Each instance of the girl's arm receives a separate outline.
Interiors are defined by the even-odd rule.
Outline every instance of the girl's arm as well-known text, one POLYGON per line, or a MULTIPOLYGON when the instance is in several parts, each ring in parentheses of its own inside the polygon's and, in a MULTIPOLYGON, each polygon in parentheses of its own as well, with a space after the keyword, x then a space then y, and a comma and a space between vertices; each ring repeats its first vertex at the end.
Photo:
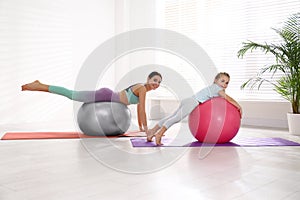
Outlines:
POLYGON ((241 116, 242 116, 242 108, 233 98, 226 94, 224 90, 221 90, 218 92, 220 96, 224 98, 228 101, 235 106, 236 106, 239 111, 241 116))
POLYGON ((138 120, 139 127, 141 131, 145 131, 146 132, 148 131, 147 122, 146 114, 145 109, 146 93, 146 89, 145 87, 141 87, 138 89, 139 97, 139 104, 137 104, 138 120))

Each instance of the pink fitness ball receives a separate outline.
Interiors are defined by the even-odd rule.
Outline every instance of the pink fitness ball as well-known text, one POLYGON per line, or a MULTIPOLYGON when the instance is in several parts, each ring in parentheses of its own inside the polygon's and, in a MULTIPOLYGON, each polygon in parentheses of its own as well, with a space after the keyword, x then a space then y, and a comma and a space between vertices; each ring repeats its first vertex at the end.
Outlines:
POLYGON ((236 107, 223 98, 217 97, 206 101, 203 103, 198 105, 192 112, 189 116, 188 120, 189 128, 194 137, 200 142, 209 143, 224 143, 228 142, 234 138, 238 132, 240 127, 241 119, 240 113, 236 107))

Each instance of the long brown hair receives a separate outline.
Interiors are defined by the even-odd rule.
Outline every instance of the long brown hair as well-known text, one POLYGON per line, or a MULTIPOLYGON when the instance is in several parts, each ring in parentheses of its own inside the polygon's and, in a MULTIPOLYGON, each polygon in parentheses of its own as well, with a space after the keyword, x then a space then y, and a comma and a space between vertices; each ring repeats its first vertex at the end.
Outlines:
POLYGON ((162 75, 158 72, 156 71, 151 72, 148 76, 149 80, 150 79, 153 77, 157 75, 160 76, 161 80, 162 79, 162 75))

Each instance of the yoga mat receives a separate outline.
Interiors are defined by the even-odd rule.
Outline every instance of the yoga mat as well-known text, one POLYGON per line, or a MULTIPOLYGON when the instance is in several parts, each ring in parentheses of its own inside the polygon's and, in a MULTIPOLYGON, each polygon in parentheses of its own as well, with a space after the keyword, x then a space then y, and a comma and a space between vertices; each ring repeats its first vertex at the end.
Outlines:
MULTIPOLYGON (((235 139, 231 142, 220 144, 216 144, 202 143, 197 141, 186 144, 179 145, 177 144, 172 144, 173 140, 174 139, 168 138, 162 138, 163 147, 186 147, 217 146, 221 146, 242 147, 252 147, 273 146, 300 146, 300 144, 295 142, 280 138, 243 138, 235 139)), ((146 142, 146 138, 132 138, 131 140, 130 138, 133 147, 157 147, 155 143, 156 142, 146 142)))
POLYGON ((135 131, 130 131, 121 135, 115 136, 91 136, 85 135, 80 132, 8 132, 0 139, 3 140, 22 140, 41 139, 69 139, 88 138, 103 138, 107 137, 111 138, 120 137, 139 137, 147 135, 143 132, 135 131))

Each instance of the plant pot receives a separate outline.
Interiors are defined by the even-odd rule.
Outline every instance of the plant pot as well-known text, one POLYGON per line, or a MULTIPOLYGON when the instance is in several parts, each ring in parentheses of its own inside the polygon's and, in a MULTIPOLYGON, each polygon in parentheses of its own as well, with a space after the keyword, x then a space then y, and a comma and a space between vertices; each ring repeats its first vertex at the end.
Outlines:
POLYGON ((289 132, 294 135, 299 135, 300 137, 300 114, 287 113, 287 117, 288 121, 289 132))

